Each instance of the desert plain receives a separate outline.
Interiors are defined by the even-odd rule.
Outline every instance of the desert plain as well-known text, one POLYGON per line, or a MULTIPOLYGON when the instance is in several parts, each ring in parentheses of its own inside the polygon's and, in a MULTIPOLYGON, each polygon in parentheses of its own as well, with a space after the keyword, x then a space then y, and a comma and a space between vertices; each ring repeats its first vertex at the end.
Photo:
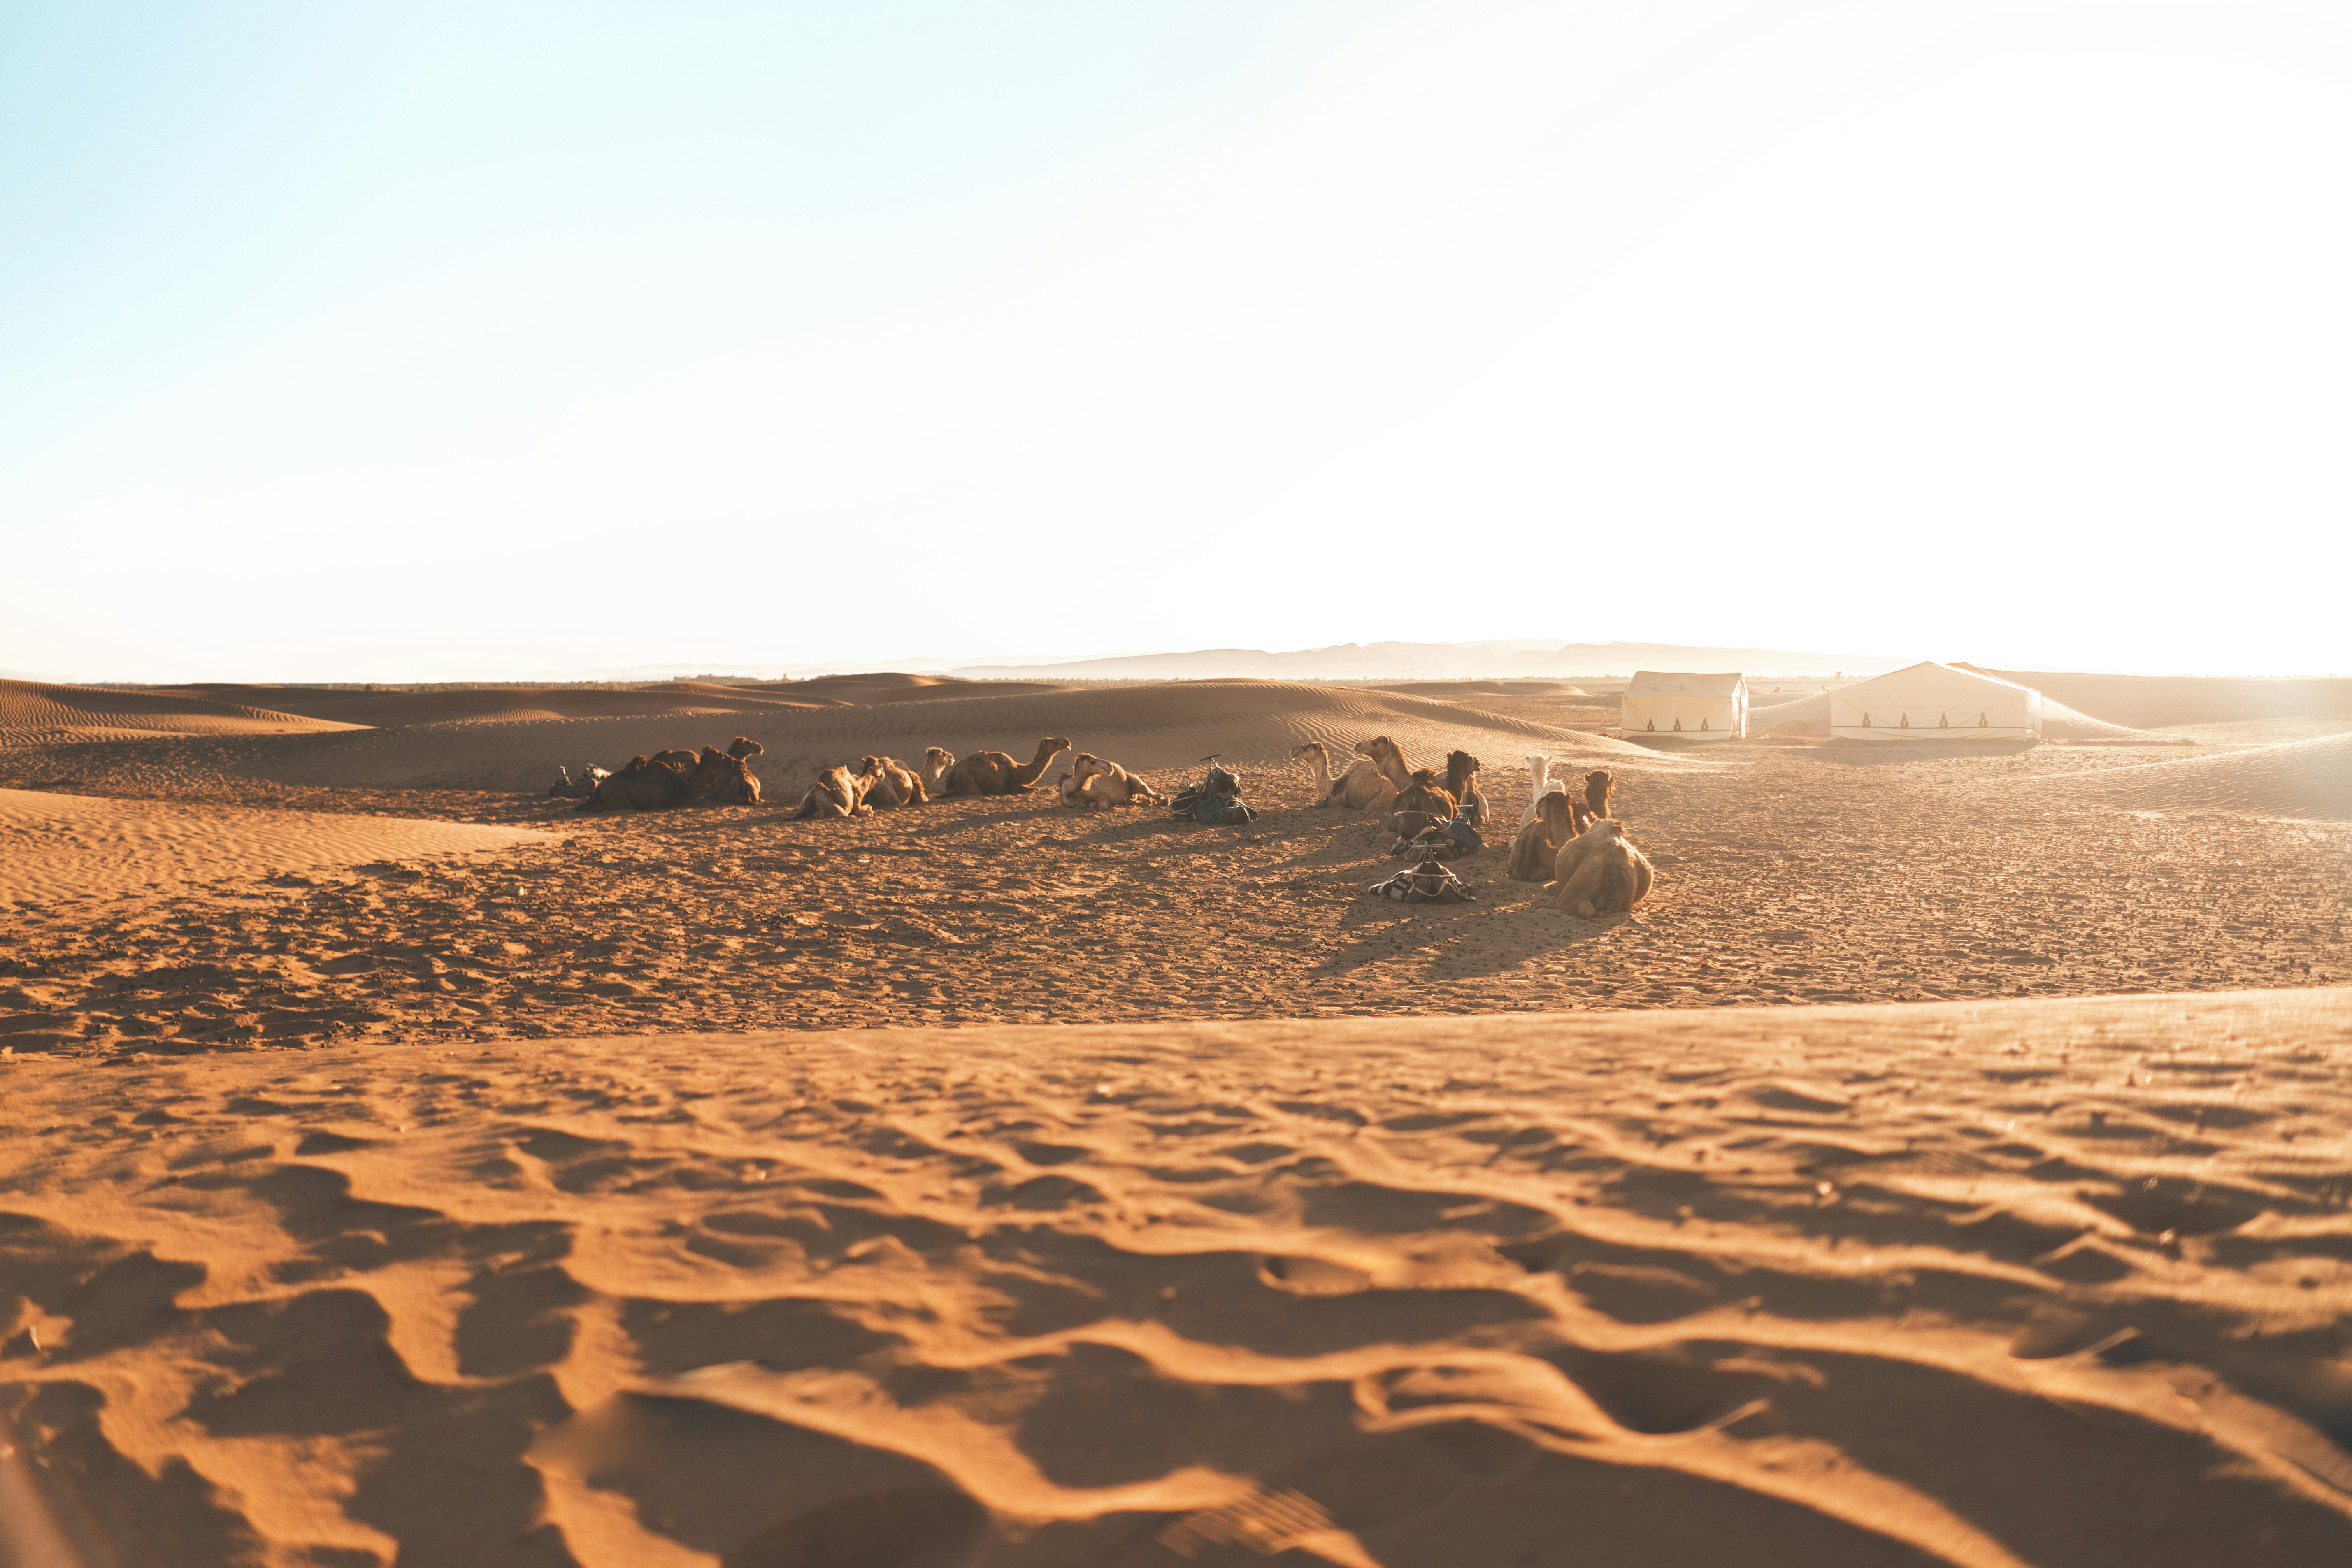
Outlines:
POLYGON ((1068 685, 882 676, 747 686, 99 689, 0 683, 0 1544, 27 1563, 784 1565, 1340 1564, 2339 1564, 2352 1547, 2352 693, 2344 685, 2052 676, 2042 744, 1832 743, 1783 725, 1731 744, 1638 746, 1619 739, 1607 683, 1068 685), (1220 752, 1259 820, 1206 827, 1153 807, 1066 811, 1050 785, 830 822, 791 819, 819 767, 936 745, 1027 757, 1050 734, 1174 787, 1220 752), (1341 758, 1380 733, 1427 763, 1470 751, 1497 817, 1460 905, 1402 907, 1366 891, 1398 867, 1378 822, 1314 805, 1302 742, 1341 758), (1615 775, 1614 810, 1660 872, 1637 911, 1580 920, 1501 872, 1535 756, 1615 775), (546 791, 565 766, 751 737, 769 803, 585 815, 546 791))

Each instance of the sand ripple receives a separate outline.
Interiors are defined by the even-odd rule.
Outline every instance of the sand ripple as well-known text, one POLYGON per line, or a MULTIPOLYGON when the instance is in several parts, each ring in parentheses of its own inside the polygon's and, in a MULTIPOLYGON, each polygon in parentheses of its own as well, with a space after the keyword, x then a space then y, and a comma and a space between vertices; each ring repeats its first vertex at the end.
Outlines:
POLYGON ((617 1564, 1140 1564, 1286 1560, 1360 1564, 2323 1564, 2352 1556, 2352 1219, 2347 1216, 2352 994, 2323 993, 1549 1018, 660 1038, 138 1063, 108 1071, 20 1059, 0 1070, 0 1320, 10 1416, 69 1479, 68 1526, 109 1534, 124 1561, 617 1564))

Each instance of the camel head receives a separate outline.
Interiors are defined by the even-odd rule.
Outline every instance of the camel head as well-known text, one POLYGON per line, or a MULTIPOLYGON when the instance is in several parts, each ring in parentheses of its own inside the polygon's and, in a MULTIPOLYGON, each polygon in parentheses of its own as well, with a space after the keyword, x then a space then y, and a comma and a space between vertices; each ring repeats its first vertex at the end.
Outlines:
POLYGON ((1595 816, 1605 817, 1608 814, 1609 796, 1613 784, 1612 775, 1605 770, 1596 770, 1587 775, 1584 792, 1586 801, 1595 816))
POLYGON ((1359 742, 1353 749, 1356 753, 1370 758, 1377 762, 1381 760, 1384 751, 1392 753, 1396 751, 1394 742, 1386 735, 1380 735, 1359 742))
POLYGON ((1307 762, 1322 759, 1328 767, 1328 749, 1322 742, 1311 741, 1293 748, 1289 754, 1293 760, 1307 762))
POLYGON ((1456 750, 1449 752, 1446 761, 1446 776, 1448 791, 1458 797, 1462 795, 1475 774, 1480 772, 1480 763, 1477 758, 1464 751, 1456 750))
POLYGON ((1041 762, 1050 761, 1053 757, 1069 749, 1070 743, 1068 738, 1048 736, 1040 739, 1037 754, 1041 762))
POLYGON ((1573 836, 1576 815, 1575 805, 1565 792, 1555 789, 1547 793, 1537 805, 1538 816, 1549 830, 1563 830, 1573 836))
POLYGON ((747 737, 738 735, 726 750, 728 754, 739 759, 744 759, 763 752, 764 749, 761 743, 747 737))
POLYGON ((955 754, 939 746, 927 747, 924 754, 926 770, 943 770, 953 767, 957 760, 955 754))
POLYGON ((1079 752, 1072 760, 1071 774, 1078 784, 1082 785, 1097 773, 1107 772, 1110 765, 1104 760, 1086 752, 1079 752))

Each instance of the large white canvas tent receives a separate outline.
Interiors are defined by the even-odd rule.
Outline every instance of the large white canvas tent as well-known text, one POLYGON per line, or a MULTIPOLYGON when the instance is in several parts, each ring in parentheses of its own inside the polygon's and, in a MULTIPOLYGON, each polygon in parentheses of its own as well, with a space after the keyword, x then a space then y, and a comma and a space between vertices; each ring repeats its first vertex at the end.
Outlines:
POLYGON ((1830 730, 1833 738, 1851 740, 2040 740, 2044 700, 2037 690, 1972 671, 1926 661, 1830 692, 1830 730))
POLYGON ((1675 734, 1687 740, 1717 740, 1743 738, 1747 730, 1748 695, 1744 676, 1738 673, 1708 673, 1638 671, 1621 698, 1621 731, 1627 739, 1656 734, 1675 734))

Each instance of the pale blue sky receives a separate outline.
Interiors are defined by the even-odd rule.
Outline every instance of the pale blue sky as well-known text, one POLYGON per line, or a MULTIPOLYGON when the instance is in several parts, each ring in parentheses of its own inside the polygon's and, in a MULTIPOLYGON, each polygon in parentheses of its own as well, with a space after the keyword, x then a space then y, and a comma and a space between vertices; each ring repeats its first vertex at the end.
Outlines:
POLYGON ((664 660, 745 663, 1449 637, 1626 637, 1860 649, 2030 666, 2299 671, 2352 668, 2339 587, 2352 561, 2352 26, 2336 5, 1796 4, 1187 4, 0 7, 0 668, 94 678, 446 679, 664 660))

